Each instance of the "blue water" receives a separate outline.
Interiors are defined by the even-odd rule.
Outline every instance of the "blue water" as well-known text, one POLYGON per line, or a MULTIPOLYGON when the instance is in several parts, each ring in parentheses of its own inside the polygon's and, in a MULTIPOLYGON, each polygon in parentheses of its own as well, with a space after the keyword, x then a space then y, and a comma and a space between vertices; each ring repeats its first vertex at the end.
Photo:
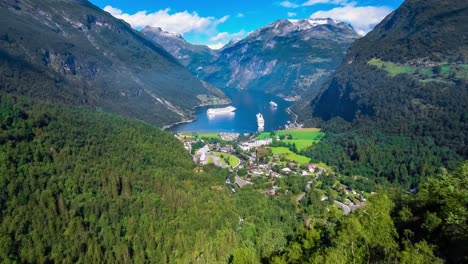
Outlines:
POLYGON ((197 110, 196 116, 197 120, 191 123, 182 124, 174 127, 170 130, 180 132, 226 132, 249 133, 258 131, 256 116, 259 111, 263 115, 265 122, 264 130, 267 131, 277 130, 285 125, 290 118, 286 111, 287 107, 291 106, 291 103, 273 95, 267 94, 257 91, 241 91, 233 89, 228 89, 223 91, 232 101, 231 105, 237 108, 235 112, 227 114, 211 116, 207 115, 207 108, 201 108, 197 110), (275 108, 270 106, 269 101, 274 101, 279 105, 275 108))

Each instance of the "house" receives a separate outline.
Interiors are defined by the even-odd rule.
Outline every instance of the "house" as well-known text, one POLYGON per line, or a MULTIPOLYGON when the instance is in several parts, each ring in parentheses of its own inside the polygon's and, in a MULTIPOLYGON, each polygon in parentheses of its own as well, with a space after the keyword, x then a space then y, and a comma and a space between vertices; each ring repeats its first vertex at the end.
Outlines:
POLYGON ((315 164, 309 164, 308 167, 309 171, 314 173, 318 176, 321 176, 325 171, 326 173, 326 169, 315 164))
POLYGON ((206 164, 207 162, 207 155, 208 155, 210 150, 208 145, 205 145, 205 146, 198 150, 197 149, 196 155, 198 158, 198 162, 202 164, 206 164))
POLYGON ((224 153, 230 153, 231 151, 231 149, 226 147, 222 147, 221 149, 220 147, 220 151, 224 153))
POLYGON ((254 174, 258 175, 262 175, 263 173, 263 171, 259 169, 253 169, 250 171, 254 174))
POLYGON ((242 179, 238 176, 235 176, 235 181, 239 188, 243 188, 245 185, 249 184, 248 182, 242 179))
POLYGON ((315 164, 309 164, 308 166, 308 170, 311 172, 315 172, 315 170, 319 167, 315 164))
POLYGON ((271 189, 264 190, 260 193, 266 194, 272 196, 276 194, 275 188, 274 190, 273 188, 271 189))
POLYGON ((288 174, 292 172, 292 170, 286 167, 287 168, 283 168, 281 171, 284 173, 288 174))
POLYGON ((206 154, 204 153, 202 153, 199 158, 199 163, 204 164, 208 163, 207 162, 206 154))
POLYGON ((280 178, 281 176, 282 175, 276 172, 271 172, 271 174, 273 177, 280 178))

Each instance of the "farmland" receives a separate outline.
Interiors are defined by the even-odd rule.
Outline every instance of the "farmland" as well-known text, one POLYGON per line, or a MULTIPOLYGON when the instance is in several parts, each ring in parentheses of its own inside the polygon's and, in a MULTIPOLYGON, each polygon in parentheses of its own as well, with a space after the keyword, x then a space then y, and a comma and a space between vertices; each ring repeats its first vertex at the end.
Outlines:
MULTIPOLYGON (((320 140, 326 134, 317 128, 299 128, 301 129, 296 129, 279 131, 274 134, 275 137, 279 137, 281 141, 287 144, 295 144, 299 151, 305 148, 310 146, 315 143, 319 142, 320 140)), ((271 133, 267 132, 263 132, 257 136, 258 139, 262 139, 272 137, 271 133)))
POLYGON ((279 155, 283 156, 288 160, 290 160, 300 164, 306 164, 310 162, 310 159, 304 156, 296 154, 287 148, 285 147, 272 147, 271 149, 273 154, 275 155, 279 155))

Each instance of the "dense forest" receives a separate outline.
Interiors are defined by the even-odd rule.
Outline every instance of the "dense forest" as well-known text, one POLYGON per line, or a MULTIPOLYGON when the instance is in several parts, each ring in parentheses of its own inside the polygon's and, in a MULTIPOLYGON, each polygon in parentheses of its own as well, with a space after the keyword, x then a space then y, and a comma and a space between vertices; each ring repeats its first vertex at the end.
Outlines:
MULTIPOLYGON (((421 263, 440 262, 442 258, 456 264, 467 260, 467 256, 462 247, 467 241, 467 164, 460 166, 452 174, 441 168, 437 174, 428 171, 416 194, 408 194, 397 188, 379 189, 364 208, 346 217, 331 201, 321 201, 322 191, 314 187, 306 191, 305 198, 298 204, 295 197, 285 193, 279 197, 266 196, 251 188, 244 188, 234 195, 223 185, 228 171, 212 166, 196 166, 178 141, 170 134, 143 123, 85 109, 72 109, 40 103, 27 99, 1 95, 0 100, 0 211, 0 262, 96 262, 119 263, 129 262, 188 263, 197 261, 211 263, 329 263, 393 262, 412 263, 415 258, 421 263)), ((302 192, 303 176, 286 177, 280 185, 292 194, 302 192)), ((321 185, 332 186, 341 176, 333 173, 323 179, 321 185)))
MULTIPOLYGON (((308 156, 314 160, 323 162, 333 167, 336 171, 348 176, 361 177, 379 184, 391 184, 408 190, 417 186, 419 182, 430 176, 440 172, 441 168, 453 169, 463 159, 452 149, 445 147, 438 146, 430 136, 423 137, 381 132, 378 127, 370 125, 366 126, 361 124, 348 124, 342 121, 335 120, 322 125, 327 132, 326 136, 318 143, 302 151, 301 154, 308 156)), ((359 180, 349 182, 352 186, 362 190, 368 183, 359 185, 359 180)))
POLYGON ((442 256, 447 263, 465 263, 468 259, 466 248, 468 241, 467 211, 468 199, 468 163, 464 163, 452 173, 445 171, 436 176, 428 178, 419 187, 417 194, 404 193, 397 191, 383 191, 370 199, 368 205, 356 213, 344 218, 328 218, 326 222, 314 220, 305 232, 290 242, 284 251, 271 258, 271 263, 422 263, 443 263, 442 256))
POLYGON ((242 259, 247 256, 254 259, 266 258, 277 251, 283 250, 289 238, 302 226, 294 213, 296 204, 286 196, 279 199, 271 199, 264 195, 247 189, 232 197, 223 184, 228 171, 211 166, 197 168, 183 146, 170 134, 143 123, 85 109, 72 109, 1 95, 0 103, 0 262, 51 262, 72 263, 76 262, 93 263, 102 261, 107 263, 132 262, 188 263, 195 260, 211 263, 233 261, 243 263, 242 259))

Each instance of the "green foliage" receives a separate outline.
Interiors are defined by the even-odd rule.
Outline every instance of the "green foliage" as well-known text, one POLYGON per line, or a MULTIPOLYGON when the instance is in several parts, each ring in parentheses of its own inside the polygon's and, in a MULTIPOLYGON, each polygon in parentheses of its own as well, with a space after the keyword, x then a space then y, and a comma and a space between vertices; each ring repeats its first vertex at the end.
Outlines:
MULTIPOLYGON (((446 147, 456 152, 464 158, 468 158, 468 146, 465 141, 468 130, 468 97, 467 72, 468 54, 466 45, 459 45, 464 42, 464 32, 468 31, 465 0, 444 1, 432 0, 423 1, 417 0, 407 0, 366 36, 354 42, 342 64, 325 84, 323 91, 308 104, 304 104, 301 116, 323 119, 327 121, 336 118, 352 122, 357 134, 362 129, 378 131, 394 136, 405 136, 411 138, 434 140, 435 145, 446 147)), ((310 120, 310 125, 320 125, 314 120, 310 120)))
POLYGON ((441 259, 436 257, 433 252, 434 251, 434 247, 430 245, 424 240, 414 245, 414 246, 408 243, 405 244, 405 249, 401 253, 400 263, 405 264, 424 264, 428 263, 439 264, 445 263, 441 259))
MULTIPOLYGON (((295 145, 297 149, 296 152, 306 148, 313 144, 318 142, 323 138, 325 134, 318 129, 306 128, 307 129, 288 130, 280 131, 276 132, 273 138, 279 137, 286 145, 290 144, 291 145, 295 145), (288 140, 284 140, 286 135, 288 136, 288 140)), ((259 139, 270 138, 273 136, 268 132, 262 132, 256 137, 259 139)))
POLYGON ((287 242, 286 238, 292 235, 298 222, 290 212, 296 207, 287 199, 270 199, 260 193, 242 190, 234 197, 229 196, 229 191, 223 187, 227 171, 209 166, 203 168, 204 172, 195 172, 195 165, 183 146, 170 134, 145 124, 83 109, 72 109, 36 103, 30 100, 12 98, 1 95, 0 101, 0 208, 2 217, 0 221, 0 262, 146 262, 190 263, 197 260, 212 263, 225 263, 231 258, 235 261, 256 260, 273 252, 283 250, 287 242), (245 222, 239 224, 239 216, 244 216, 245 222))
POLYGON ((224 162, 230 166, 232 168, 240 164, 240 159, 236 156, 231 154, 218 152, 211 152, 211 154, 215 155, 221 158, 223 162, 224 162))
MULTIPOLYGON (((410 244, 418 243, 424 241, 438 246, 438 250, 442 255, 453 263, 458 263, 465 262, 468 258, 464 247, 468 242, 468 228, 467 224, 468 218, 468 163, 466 162, 450 174, 444 171, 437 176, 429 178, 420 185, 417 194, 413 195, 404 195, 398 198, 396 214, 396 222, 402 237, 406 238, 410 244), (412 230, 408 233, 406 230, 412 230)), ((411 250, 419 249, 414 246, 411 250)))
POLYGON ((367 64, 372 65, 377 67, 383 69, 388 72, 388 74, 392 77, 394 77, 399 74, 412 74, 417 70, 410 66, 396 64, 391 62, 385 62, 379 59, 373 58, 367 64))
POLYGON ((282 155, 289 161, 293 161, 302 164, 306 164, 310 162, 310 158, 300 155, 299 155, 295 153, 289 149, 285 147, 272 147, 271 149, 273 154, 282 155))
MULTIPOLYGON (((312 214, 315 219, 310 225, 297 236, 292 239, 285 250, 277 253, 270 257, 270 263, 426 263, 465 263, 468 258, 466 247, 468 240, 468 233, 467 224, 468 214, 466 209, 468 204, 468 162, 466 162, 451 173, 443 172, 436 176, 431 176, 421 183, 417 194, 403 193, 389 188, 387 192, 382 189, 378 190, 378 194, 371 196, 364 207, 346 217, 335 216, 333 210, 329 210, 327 214, 312 214)), ((312 191, 311 197, 315 197, 312 191)))
MULTIPOLYGON (((101 259, 107 262, 125 261, 131 259, 145 261, 157 259, 189 260, 196 251, 206 251, 219 231, 231 229, 236 220, 236 215, 228 211, 209 212, 214 203, 225 203, 229 200, 227 195, 209 190, 209 182, 222 182, 222 177, 205 174, 192 175, 193 164, 181 145, 169 134, 138 122, 131 122, 103 114, 98 114, 83 110, 69 110, 42 105, 31 105, 27 100, 16 103, 2 96, 0 105, 2 114, 2 128, 0 152, 1 165, 0 169, 1 211, 0 236, 7 247, 2 253, 1 259, 25 262, 41 261, 90 262, 94 259, 101 259), (170 216, 171 221, 164 221, 170 216), (172 237, 169 241, 164 237, 172 237)), ((204 256, 209 259, 223 259, 229 255, 227 251, 219 255, 206 252, 204 256)))
POLYGON ((315 162, 322 161, 332 167, 338 172, 354 178, 343 179, 353 188, 363 190, 372 185, 372 181, 379 183, 391 182, 408 189, 415 186, 427 176, 436 174, 443 166, 450 166, 460 160, 459 156, 446 148, 436 146, 430 138, 414 138, 394 135, 361 129, 357 131, 352 130, 344 133, 329 133, 318 143, 301 152, 310 158, 315 162))
POLYGON ((400 74, 409 74, 413 77, 424 83, 433 81, 444 82, 449 84, 452 82, 458 81, 462 79, 468 80, 468 73, 466 70, 465 64, 455 63, 450 65, 446 63, 441 63, 436 66, 413 66, 383 61, 377 58, 373 58, 367 62, 369 63, 367 64, 375 66, 388 72, 388 73, 392 78, 400 74))

